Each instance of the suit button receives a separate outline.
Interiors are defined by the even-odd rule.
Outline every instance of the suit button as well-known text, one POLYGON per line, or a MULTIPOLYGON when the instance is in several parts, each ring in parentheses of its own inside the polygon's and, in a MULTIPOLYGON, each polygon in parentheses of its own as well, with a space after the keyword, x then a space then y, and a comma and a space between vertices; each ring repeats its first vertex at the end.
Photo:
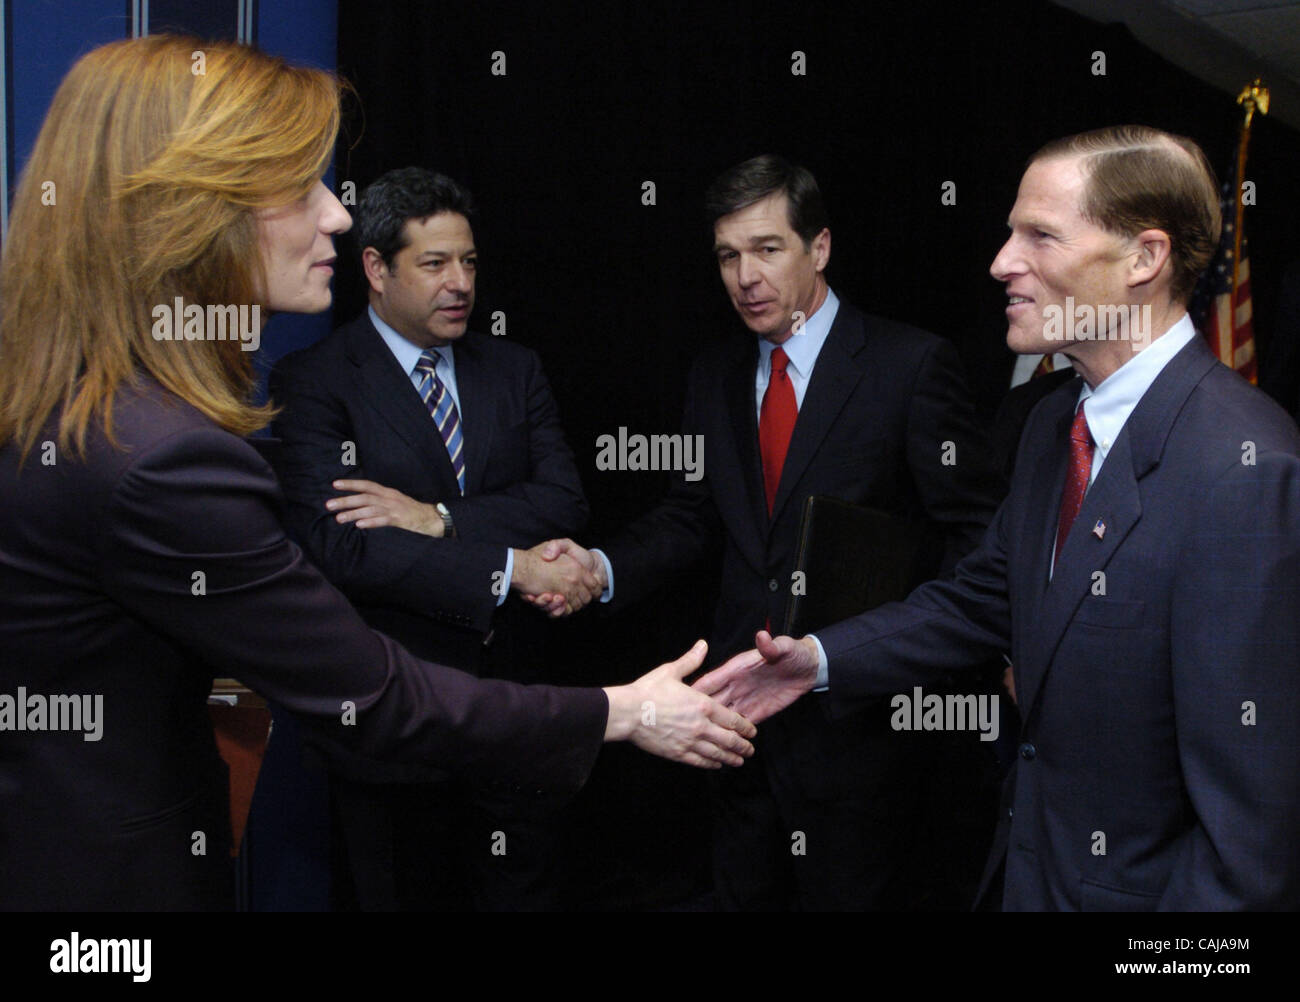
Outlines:
POLYGON ((1020 746, 1019 752, 1021 757, 1026 760, 1031 760, 1035 758, 1036 754, 1035 746, 1032 743, 1026 742, 1020 746))
POLYGON ((1014 807, 1007 807, 1007 817, 1010 819, 1014 817, 1014 807))
POLYGON ((779 582, 774 578, 769 580, 768 585, 770 592, 776 592, 779 588, 779 582))

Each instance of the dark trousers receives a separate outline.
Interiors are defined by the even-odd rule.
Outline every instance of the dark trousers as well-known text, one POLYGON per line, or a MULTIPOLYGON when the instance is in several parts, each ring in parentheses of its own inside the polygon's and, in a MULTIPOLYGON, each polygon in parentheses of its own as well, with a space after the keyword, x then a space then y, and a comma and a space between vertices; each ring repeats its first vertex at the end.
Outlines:
POLYGON ((559 905, 559 882, 556 873, 557 819, 551 814, 486 799, 481 795, 451 783, 379 785, 335 778, 331 784, 341 851, 336 861, 337 882, 352 892, 341 895, 344 905, 367 911, 554 911, 559 905))
POLYGON ((717 907, 725 911, 854 911, 898 908, 905 897, 903 863, 906 847, 904 839, 916 806, 906 798, 861 796, 814 800, 772 774, 763 760, 764 751, 758 751, 740 770, 712 775, 714 893, 717 907))
POLYGON ((715 905, 721 910, 776 911, 946 910, 970 908, 990 841, 996 811, 998 775, 991 747, 972 733, 901 733, 889 729, 887 707, 838 721, 827 718, 815 695, 797 715, 787 711, 767 722, 756 744, 756 754, 740 768, 711 774, 715 905))
MULTIPOLYGON (((367 911, 554 911, 561 903, 557 859, 560 805, 490 794, 453 781, 397 782, 427 777, 418 770, 404 771, 385 762, 371 774, 335 772, 329 777, 337 843, 333 870, 341 904, 367 911), (387 777, 384 783, 365 781, 370 775, 387 777)), ((543 681, 549 635, 544 618, 513 600, 496 613, 490 644, 468 633, 455 644, 446 634, 426 635, 412 630, 409 623, 387 621, 382 610, 368 610, 367 618, 375 628, 388 629, 416 655, 482 676, 526 683, 543 681)))

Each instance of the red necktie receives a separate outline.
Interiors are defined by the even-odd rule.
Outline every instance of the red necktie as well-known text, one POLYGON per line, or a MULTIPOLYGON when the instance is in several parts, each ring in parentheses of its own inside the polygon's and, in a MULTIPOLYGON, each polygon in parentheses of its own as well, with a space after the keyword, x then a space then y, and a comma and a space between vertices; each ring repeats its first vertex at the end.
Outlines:
POLYGON ((789 444, 798 412, 794 390, 786 371, 788 357, 782 348, 778 347, 771 354, 771 373, 761 406, 759 428, 759 440, 768 513, 771 514, 789 444))
POLYGON ((1057 559, 1078 513, 1089 482, 1093 455, 1093 443, 1087 422, 1083 402, 1078 407, 1070 432, 1070 455, 1069 466, 1061 503, 1055 551, 1057 559))

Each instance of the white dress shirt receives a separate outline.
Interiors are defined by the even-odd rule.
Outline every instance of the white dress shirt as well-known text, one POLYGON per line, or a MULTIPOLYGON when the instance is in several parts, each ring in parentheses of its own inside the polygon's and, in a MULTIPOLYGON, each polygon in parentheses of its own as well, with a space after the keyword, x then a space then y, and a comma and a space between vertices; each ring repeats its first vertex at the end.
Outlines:
MULTIPOLYGON (((424 349, 406 339, 382 320, 371 306, 368 310, 370 320, 418 391, 424 379, 424 374, 415 369, 424 349)), ((464 412, 459 398, 455 370, 453 345, 431 349, 437 357, 435 368, 438 378, 446 387, 456 406, 464 434, 464 412)))
MULTIPOLYGON (((780 346, 785 350, 788 360, 786 372, 794 390, 797 407, 801 409, 805 393, 818 357, 828 335, 839 307, 839 301, 833 291, 828 288, 826 298, 818 309, 807 319, 799 332, 791 336, 780 346)), ((759 360, 755 376, 756 415, 761 419, 761 405, 771 376, 771 356, 777 346, 765 338, 759 338, 759 360)))

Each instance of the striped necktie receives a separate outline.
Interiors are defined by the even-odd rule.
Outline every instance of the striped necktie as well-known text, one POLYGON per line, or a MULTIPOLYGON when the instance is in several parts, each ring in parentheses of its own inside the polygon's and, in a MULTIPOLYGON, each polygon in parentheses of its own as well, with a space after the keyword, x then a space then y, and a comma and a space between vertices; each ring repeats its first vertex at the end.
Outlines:
POLYGON ((432 349, 425 349, 414 369, 424 375, 418 387, 418 391, 433 419, 444 442, 462 494, 465 489, 465 470, 463 452, 463 436, 458 410, 451 394, 436 372, 436 367, 440 359, 440 354, 432 349))

